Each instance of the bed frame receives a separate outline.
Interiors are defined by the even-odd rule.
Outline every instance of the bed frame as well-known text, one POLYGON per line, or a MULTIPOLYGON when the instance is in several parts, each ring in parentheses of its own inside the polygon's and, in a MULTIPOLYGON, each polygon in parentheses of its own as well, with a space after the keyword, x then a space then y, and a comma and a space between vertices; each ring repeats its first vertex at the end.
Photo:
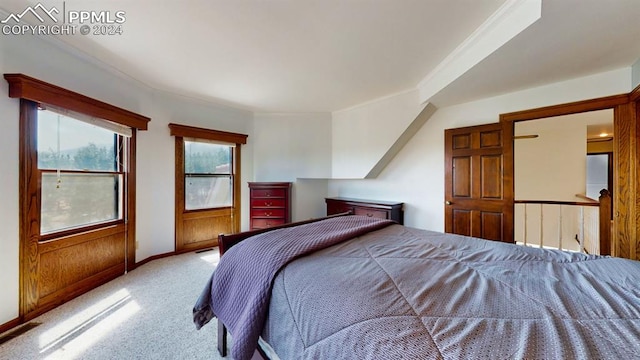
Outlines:
MULTIPOLYGON (((218 244, 220 257, 233 246, 246 239, 252 236, 264 233, 269 231, 301 225, 315 222, 330 218, 354 214, 350 211, 324 217, 289 223, 268 228, 242 232, 234 234, 220 234, 218 237, 218 244)), ((227 329, 221 321, 218 321, 218 351, 223 358, 227 355, 227 329)), ((263 358, 268 359, 268 357, 262 349, 258 345, 257 349, 263 358)))

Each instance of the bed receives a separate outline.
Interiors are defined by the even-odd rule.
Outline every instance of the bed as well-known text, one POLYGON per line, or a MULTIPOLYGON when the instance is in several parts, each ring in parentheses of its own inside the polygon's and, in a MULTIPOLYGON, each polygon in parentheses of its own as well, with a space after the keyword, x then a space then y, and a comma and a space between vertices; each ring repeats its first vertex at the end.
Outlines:
POLYGON ((640 358, 640 262, 625 259, 533 248, 411 228, 387 221, 352 215, 334 217, 252 235, 244 240, 243 234, 221 244, 222 258, 194 307, 194 321, 198 329, 214 317, 219 319, 219 346, 226 346, 222 324, 229 328, 233 343, 230 354, 237 360, 249 359, 260 342, 270 357, 284 359, 623 359, 640 358))

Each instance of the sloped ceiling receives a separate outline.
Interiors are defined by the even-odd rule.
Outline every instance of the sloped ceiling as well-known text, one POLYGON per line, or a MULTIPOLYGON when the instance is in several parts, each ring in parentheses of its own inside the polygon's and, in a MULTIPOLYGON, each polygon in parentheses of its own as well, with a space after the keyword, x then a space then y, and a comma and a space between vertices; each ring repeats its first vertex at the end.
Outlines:
POLYGON ((640 17, 640 1, 629 0, 602 1, 598 0, 542 0, 542 18, 517 35, 510 41, 453 82, 430 100, 440 106, 464 102, 599 73, 631 66, 640 58, 640 27, 637 22, 640 17))
MULTIPOLYGON (((493 14, 506 4, 534 0, 302 0, 212 0, 63 1, 43 1, 42 5, 50 7, 126 13, 126 22, 122 24, 123 35, 63 35, 56 37, 61 44, 82 53, 119 74, 133 78, 153 88, 260 112, 328 112, 340 110, 416 87, 493 14)), ((542 18, 529 27, 436 94, 431 100, 437 107, 632 65, 640 55, 640 0, 542 0, 542 18)), ((0 14, 17 13, 39 2, 20 0, 3 0, 0 14)))

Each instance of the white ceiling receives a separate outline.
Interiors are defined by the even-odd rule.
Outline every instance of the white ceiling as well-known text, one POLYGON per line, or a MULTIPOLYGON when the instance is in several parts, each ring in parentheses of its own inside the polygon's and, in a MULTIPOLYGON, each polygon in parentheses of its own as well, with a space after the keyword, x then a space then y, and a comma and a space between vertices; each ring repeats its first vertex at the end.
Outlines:
MULTIPOLYGON (((95 1, 66 0, 65 7, 89 10, 126 11, 126 21, 122 26, 123 34, 111 36, 59 36, 60 40, 113 69, 157 89, 261 112, 319 112, 340 110, 382 97, 413 89, 457 47, 504 4, 505 0, 205 0, 171 1, 167 0, 95 1)), ((640 56, 640 0, 543 0, 542 18, 434 96, 432 100, 438 107, 633 65, 640 56)), ((18 12, 38 1, 4 0, 0 7, 7 12, 18 12)), ((43 1, 44 5, 62 7, 62 1, 43 1)))
POLYGON ((640 0, 542 0, 542 18, 532 25, 455 81, 431 99, 439 105, 463 102, 589 75, 630 66, 640 58, 640 0))

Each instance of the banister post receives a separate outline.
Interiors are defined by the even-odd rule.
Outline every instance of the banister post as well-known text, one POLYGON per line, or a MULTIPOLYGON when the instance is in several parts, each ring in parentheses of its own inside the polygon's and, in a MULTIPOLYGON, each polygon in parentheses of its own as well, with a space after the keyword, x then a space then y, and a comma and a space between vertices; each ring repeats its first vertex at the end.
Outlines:
POLYGON ((606 189, 600 190, 599 204, 599 241, 600 255, 611 255, 611 233, 612 211, 612 204, 610 192, 606 189))

